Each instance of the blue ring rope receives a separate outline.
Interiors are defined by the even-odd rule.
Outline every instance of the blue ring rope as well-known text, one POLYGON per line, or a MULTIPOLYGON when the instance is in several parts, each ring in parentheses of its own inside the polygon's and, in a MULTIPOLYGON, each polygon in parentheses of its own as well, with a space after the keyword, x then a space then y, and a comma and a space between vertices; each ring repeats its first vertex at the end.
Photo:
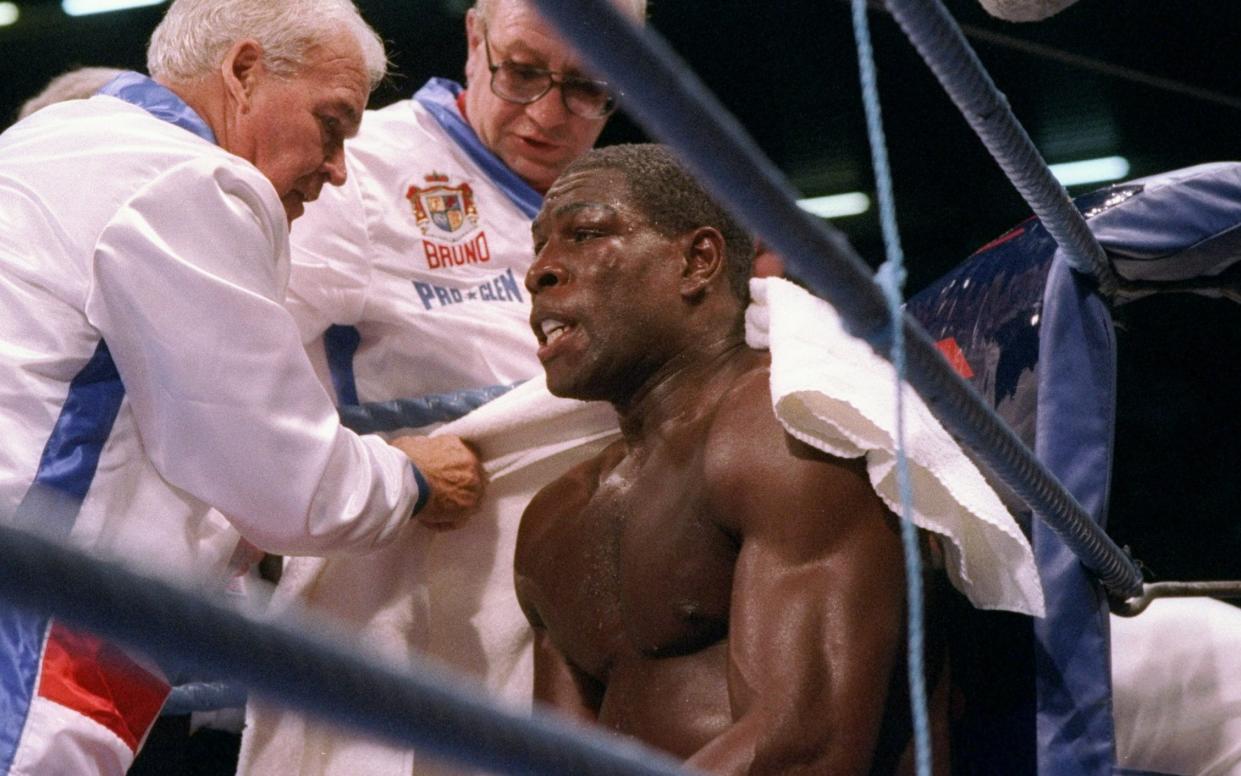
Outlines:
POLYGON ((218 681, 195 682, 174 686, 161 710, 161 716, 183 715, 198 712, 244 707, 247 700, 247 692, 245 688, 234 683, 218 681))
MULTIPOLYGON (((886 303, 869 270, 838 230, 797 208, 795 193, 775 166, 760 153, 735 118, 731 117, 654 30, 638 28, 607 0, 533 0, 543 15, 581 52, 593 69, 621 89, 623 106, 652 135, 672 145, 712 194, 786 259, 802 280, 838 310, 849 332, 868 342, 878 355, 886 356, 892 340, 886 303)), ((1140 594, 1143 577, 1133 562, 1100 528, 1066 488, 1055 479, 1002 420, 947 363, 925 331, 908 315, 903 315, 903 332, 906 339, 910 382, 943 424, 1025 503, 1038 513, 1114 596, 1124 599, 1140 594)))
POLYGON ((435 423, 443 423, 453 421, 504 394, 521 383, 517 382, 439 394, 431 394, 418 397, 340 406, 338 412, 342 425, 360 434, 386 432, 401 429, 416 429, 435 423))
POLYGON ((220 603, 0 523, 0 597, 21 608, 53 612, 56 617, 141 652, 166 666, 234 681, 283 704, 439 758, 498 773, 621 776, 673 776, 690 773, 669 756, 622 737, 604 734, 539 712, 526 716, 497 707, 474 681, 455 677, 413 657, 405 673, 357 655, 356 639, 330 638, 303 621, 270 622, 246 617, 220 603))
POLYGON ((915 749, 915 763, 918 776, 930 776, 932 772, 929 717, 924 662, 924 626, 922 565, 917 531, 912 521, 912 488, 905 443, 906 422, 904 392, 906 365, 902 318, 903 303, 902 296, 905 281, 904 256, 896 220, 896 211, 877 83, 877 76, 867 16, 866 0, 852 0, 852 20, 858 53, 859 73, 877 191, 886 258, 876 275, 888 305, 892 337, 890 356, 895 375, 896 430, 895 435, 897 478, 901 504, 901 536, 904 554, 907 595, 907 668, 915 749))
POLYGON ((1066 260, 1074 270, 1094 277, 1102 294, 1109 299, 1115 294, 1118 282, 1104 250, 1095 238, 1063 186, 1059 183, 970 46, 961 30, 939 0, 885 0, 888 9, 970 125, 1018 191, 1064 252, 1066 260))

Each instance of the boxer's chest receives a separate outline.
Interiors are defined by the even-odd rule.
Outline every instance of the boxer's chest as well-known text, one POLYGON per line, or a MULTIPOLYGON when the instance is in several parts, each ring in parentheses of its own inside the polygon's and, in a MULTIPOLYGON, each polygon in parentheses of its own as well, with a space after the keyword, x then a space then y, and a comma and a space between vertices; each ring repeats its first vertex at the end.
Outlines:
POLYGON ((708 511, 697 457, 679 458, 655 452, 641 461, 625 459, 603 478, 584 508, 576 527, 583 552, 580 567, 583 584, 576 599, 578 621, 594 625, 583 629, 582 654, 573 658, 584 668, 602 670, 620 658, 635 657, 654 658, 693 653, 727 636, 729 603, 737 543, 720 529, 708 511), (591 631, 602 637, 589 638, 591 631))

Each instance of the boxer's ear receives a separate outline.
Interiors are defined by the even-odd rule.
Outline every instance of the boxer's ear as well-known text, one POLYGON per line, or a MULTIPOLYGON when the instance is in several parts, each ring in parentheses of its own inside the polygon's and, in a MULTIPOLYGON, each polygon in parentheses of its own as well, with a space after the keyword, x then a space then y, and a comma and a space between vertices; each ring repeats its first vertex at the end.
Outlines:
POLYGON ((721 233, 713 227, 703 226, 686 234, 680 289, 682 298, 698 300, 713 282, 725 272, 725 242, 721 233))

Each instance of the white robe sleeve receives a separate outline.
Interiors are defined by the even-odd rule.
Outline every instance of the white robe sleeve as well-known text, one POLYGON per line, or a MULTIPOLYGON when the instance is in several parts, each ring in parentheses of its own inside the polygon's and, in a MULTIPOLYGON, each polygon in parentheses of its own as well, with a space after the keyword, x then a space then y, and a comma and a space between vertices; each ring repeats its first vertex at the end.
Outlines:
POLYGON ((267 180, 250 166, 206 158, 173 168, 142 189, 107 225, 96 244, 86 312, 107 343, 122 379, 143 445, 156 469, 171 484, 223 512, 249 541, 264 550, 286 554, 323 554, 371 549, 392 537, 409 516, 418 497, 417 479, 406 456, 377 438, 362 438, 340 426, 330 399, 313 374, 292 319, 279 301, 287 253, 285 215, 267 180))

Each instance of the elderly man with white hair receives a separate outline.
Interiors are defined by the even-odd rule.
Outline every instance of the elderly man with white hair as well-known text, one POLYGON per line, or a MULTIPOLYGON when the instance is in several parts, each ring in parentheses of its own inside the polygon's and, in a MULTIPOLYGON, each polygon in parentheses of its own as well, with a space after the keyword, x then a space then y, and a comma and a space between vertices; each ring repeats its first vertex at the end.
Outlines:
MULTIPOLYGON (((339 187, 346 179, 343 141, 355 133, 370 91, 386 71, 384 46, 348 0, 175 0, 151 41, 148 64, 152 77, 122 73, 95 97, 48 106, 0 136, 0 519, 62 538, 93 553, 204 587, 222 583, 253 546, 290 555, 368 551, 392 539, 413 515, 442 527, 456 523, 478 498, 481 480, 475 457, 459 440, 408 438, 390 444, 345 430, 300 346, 296 326, 281 304, 289 266, 288 226, 328 183, 339 187)), ((167 695, 166 678, 141 658, 36 613, 2 608, 0 620, 0 772, 16 776, 125 773, 167 695)))

